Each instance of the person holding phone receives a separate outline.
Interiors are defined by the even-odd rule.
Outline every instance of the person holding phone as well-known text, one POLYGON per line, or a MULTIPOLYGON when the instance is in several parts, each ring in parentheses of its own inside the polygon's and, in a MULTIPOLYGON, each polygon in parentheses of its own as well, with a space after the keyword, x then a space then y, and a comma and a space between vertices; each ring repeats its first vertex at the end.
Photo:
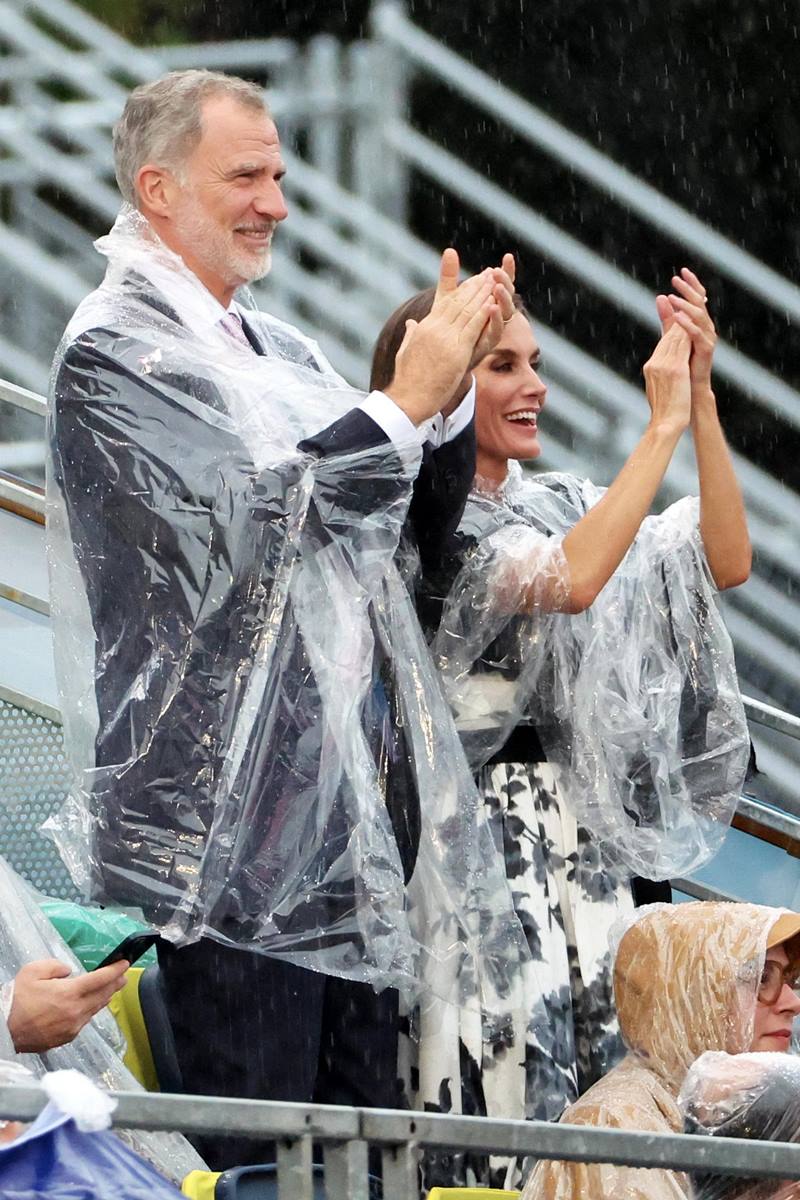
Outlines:
POLYGON ((88 973, 75 976, 68 965, 53 957, 26 963, 14 977, 0 988, 0 1003, 17 1053, 39 1053, 70 1043, 96 1014, 106 1007, 111 999, 124 985, 126 972, 131 963, 123 959, 88 973))

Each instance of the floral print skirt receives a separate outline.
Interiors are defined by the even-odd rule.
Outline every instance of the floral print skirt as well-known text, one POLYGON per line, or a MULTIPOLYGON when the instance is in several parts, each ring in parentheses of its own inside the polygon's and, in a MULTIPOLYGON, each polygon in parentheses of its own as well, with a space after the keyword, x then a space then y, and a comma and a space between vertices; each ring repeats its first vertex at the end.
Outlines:
MULTIPOLYGON (((498 848, 503 853, 516 911, 526 933, 532 960, 524 966, 508 1012, 489 1026, 478 1010, 459 1009, 435 1000, 409 1016, 401 1041, 401 1063, 412 1109, 504 1118, 553 1120, 621 1057, 608 951, 608 931, 616 919, 634 909, 628 877, 604 861, 562 803, 555 771, 549 764, 500 763, 485 767, 478 778, 498 848)), ((521 1175, 517 1162, 480 1156, 430 1153, 423 1164, 425 1186, 517 1186, 521 1175)), ((500 996, 494 1014, 504 1007, 500 996)))

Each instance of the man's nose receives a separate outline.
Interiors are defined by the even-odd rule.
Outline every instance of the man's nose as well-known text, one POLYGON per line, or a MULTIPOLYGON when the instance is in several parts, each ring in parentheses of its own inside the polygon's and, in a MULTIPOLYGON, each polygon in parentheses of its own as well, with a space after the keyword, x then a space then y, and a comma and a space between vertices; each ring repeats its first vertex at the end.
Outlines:
POLYGON ((272 182, 257 194, 253 202, 255 210, 261 215, 266 216, 277 222, 282 221, 288 214, 288 208, 282 190, 276 182, 272 182))

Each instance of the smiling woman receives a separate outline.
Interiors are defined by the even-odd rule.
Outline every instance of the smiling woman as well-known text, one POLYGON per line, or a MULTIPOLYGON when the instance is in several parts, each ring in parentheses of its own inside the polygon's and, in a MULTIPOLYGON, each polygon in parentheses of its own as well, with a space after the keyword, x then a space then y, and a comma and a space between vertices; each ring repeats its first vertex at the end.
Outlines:
POLYGON ((541 362, 541 354, 528 318, 521 310, 507 322, 502 339, 494 351, 477 366, 475 375, 480 401, 476 408, 477 474, 502 484, 508 472, 508 460, 534 459, 542 452, 538 438, 538 416, 545 403, 546 387, 537 373, 541 362))
MULTIPOLYGON (((741 581, 747 574, 750 547, 740 498, 718 422, 709 376, 714 332, 698 278, 686 270, 673 280, 674 296, 657 298, 664 332, 644 370, 651 419, 628 461, 607 490, 565 474, 522 473, 519 462, 538 458, 546 391, 535 330, 518 296, 499 343, 475 368, 476 475, 462 520, 443 561, 422 560, 417 599, 464 747, 479 784, 532 954, 507 1001, 507 1021, 491 1028, 474 1013, 448 1014, 431 1006, 415 1017, 413 1106, 513 1118, 553 1119, 612 1065, 619 1050, 608 953, 609 926, 633 908, 632 875, 656 881, 687 872, 711 855, 721 841, 747 767, 748 741, 729 640, 717 610, 710 573, 719 588, 741 581), (682 433, 691 426, 700 470, 700 502, 686 498, 658 517, 647 515, 682 433)), ((429 309, 432 295, 421 292, 389 318, 376 345, 371 386, 386 387, 408 320, 419 321, 429 309)), ((516 1167, 472 1158, 460 1164, 461 1183, 517 1184, 516 1167)), ((428 1161, 428 1184, 453 1182, 454 1165, 428 1161)), ((652 899, 660 884, 636 883, 652 899)))

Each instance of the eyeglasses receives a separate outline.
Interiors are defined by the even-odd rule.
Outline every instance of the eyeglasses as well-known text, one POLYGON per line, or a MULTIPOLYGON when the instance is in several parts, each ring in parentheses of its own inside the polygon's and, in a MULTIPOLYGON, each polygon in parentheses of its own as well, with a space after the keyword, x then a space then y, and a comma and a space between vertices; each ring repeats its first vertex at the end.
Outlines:
POLYGON ((796 964, 784 967, 778 961, 768 960, 764 965, 757 993, 758 1002, 768 1005, 774 1004, 778 999, 785 983, 796 993, 800 990, 800 967, 796 964))

